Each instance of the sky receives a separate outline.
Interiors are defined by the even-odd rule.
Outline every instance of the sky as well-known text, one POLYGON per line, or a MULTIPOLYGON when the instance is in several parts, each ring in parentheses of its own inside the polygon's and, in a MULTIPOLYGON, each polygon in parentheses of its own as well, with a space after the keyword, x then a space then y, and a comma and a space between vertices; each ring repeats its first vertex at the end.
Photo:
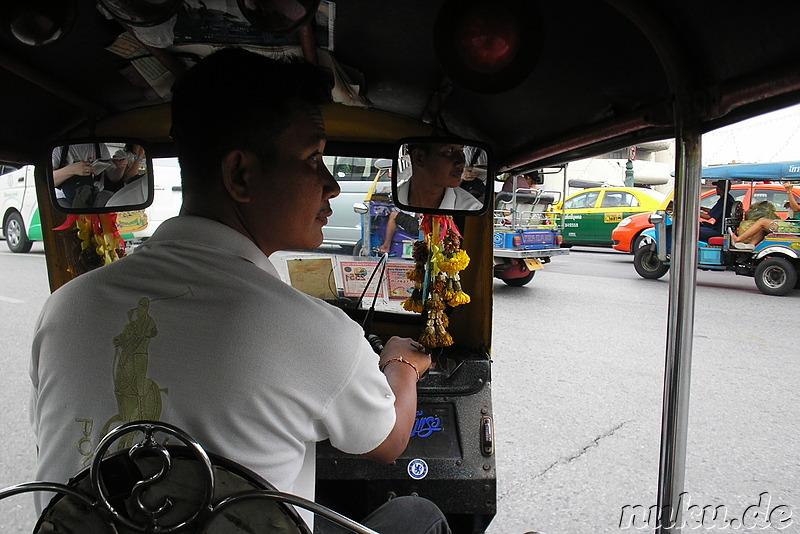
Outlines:
MULTIPOLYGON (((735 163, 762 163, 784 161, 800 161, 800 104, 769 113, 703 134, 702 166, 735 163)), ((571 162, 569 167, 568 178, 600 181, 620 185, 624 183, 624 168, 619 160, 608 160, 600 158, 589 159, 571 162)), ((663 177, 666 181, 674 170, 674 145, 669 160, 663 159, 658 162, 637 161, 639 175, 644 174, 651 178, 663 177)), ((561 178, 553 177, 547 184, 560 183, 561 178)))
POLYGON ((796 160, 800 161, 800 105, 796 105, 734 124, 705 134, 702 142, 703 166, 735 162, 742 163, 759 163, 796 160))

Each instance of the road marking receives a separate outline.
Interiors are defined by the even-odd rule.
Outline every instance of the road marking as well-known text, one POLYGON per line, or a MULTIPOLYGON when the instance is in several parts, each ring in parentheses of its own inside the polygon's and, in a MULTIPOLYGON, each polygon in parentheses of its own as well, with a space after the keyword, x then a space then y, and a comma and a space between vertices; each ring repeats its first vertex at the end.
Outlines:
POLYGON ((5 302, 13 304, 17 304, 24 303, 24 301, 8 297, 0 296, 0 302, 5 302))

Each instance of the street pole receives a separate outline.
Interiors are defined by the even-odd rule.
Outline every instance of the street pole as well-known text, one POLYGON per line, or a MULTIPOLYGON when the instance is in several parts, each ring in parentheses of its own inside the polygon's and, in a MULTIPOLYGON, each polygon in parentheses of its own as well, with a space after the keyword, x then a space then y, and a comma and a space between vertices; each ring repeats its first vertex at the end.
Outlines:
POLYGON ((628 159, 626 164, 625 177, 625 187, 633 187, 634 183, 634 178, 633 163, 631 159, 628 159))
POLYGON ((626 163, 625 178, 624 182, 626 187, 634 187, 634 179, 633 162, 636 158, 636 146, 634 145, 629 147, 628 152, 628 159, 626 163))

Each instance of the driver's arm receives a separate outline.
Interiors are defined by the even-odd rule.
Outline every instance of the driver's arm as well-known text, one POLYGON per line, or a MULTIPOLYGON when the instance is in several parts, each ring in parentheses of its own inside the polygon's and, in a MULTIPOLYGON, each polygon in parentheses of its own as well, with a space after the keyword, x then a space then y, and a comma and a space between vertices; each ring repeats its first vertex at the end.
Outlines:
MULTIPOLYGON (((384 373, 395 396, 395 424, 387 438, 377 447, 363 456, 382 463, 391 463, 406 449, 415 422, 417 406, 417 374, 412 366, 403 362, 393 361, 384 366, 384 373)), ((395 358, 400 358, 413 364, 421 375, 427 371, 431 363, 430 356, 416 348, 417 344, 408 338, 393 337, 387 343, 380 357, 381 367, 385 363, 395 358)))
POLYGON ((714 205, 713 207, 705 212, 701 212, 701 218, 710 219, 714 219, 716 223, 721 223, 721 220, 724 216, 723 211, 724 203, 726 202, 725 197, 721 196, 714 205), (703 213, 705 213, 705 217, 703 217, 703 213))

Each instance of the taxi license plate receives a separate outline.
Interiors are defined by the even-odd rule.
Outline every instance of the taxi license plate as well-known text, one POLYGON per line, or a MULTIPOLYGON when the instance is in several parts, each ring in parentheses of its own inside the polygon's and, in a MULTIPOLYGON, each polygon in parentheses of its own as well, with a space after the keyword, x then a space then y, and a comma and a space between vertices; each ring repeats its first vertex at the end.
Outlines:
POLYGON ((528 269, 532 271, 537 270, 542 268, 543 266, 542 262, 539 259, 535 258, 525 258, 524 260, 526 265, 528 269))

